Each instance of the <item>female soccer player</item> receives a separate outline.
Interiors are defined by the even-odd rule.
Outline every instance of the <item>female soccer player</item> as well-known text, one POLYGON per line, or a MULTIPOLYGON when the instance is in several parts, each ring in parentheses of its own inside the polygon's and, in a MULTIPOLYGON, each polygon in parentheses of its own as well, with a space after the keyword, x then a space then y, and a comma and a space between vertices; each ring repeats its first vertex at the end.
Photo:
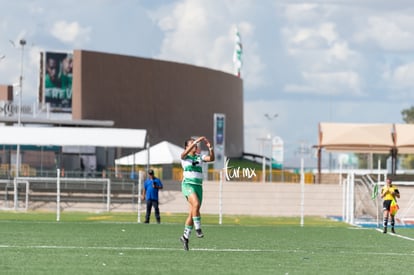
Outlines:
POLYGON ((194 225, 197 237, 202 238, 204 235, 201 228, 201 223, 200 208, 202 203, 203 193, 203 187, 202 189, 203 179, 202 162, 210 162, 214 161, 215 157, 213 148, 208 140, 203 136, 196 139, 189 139, 185 141, 183 153, 181 155, 181 162, 183 170, 182 192, 190 206, 189 213, 185 223, 184 233, 180 238, 180 240, 183 244, 185 250, 189 250, 189 239, 194 225), (203 141, 208 148, 209 154, 207 155, 200 155, 198 144, 203 141))

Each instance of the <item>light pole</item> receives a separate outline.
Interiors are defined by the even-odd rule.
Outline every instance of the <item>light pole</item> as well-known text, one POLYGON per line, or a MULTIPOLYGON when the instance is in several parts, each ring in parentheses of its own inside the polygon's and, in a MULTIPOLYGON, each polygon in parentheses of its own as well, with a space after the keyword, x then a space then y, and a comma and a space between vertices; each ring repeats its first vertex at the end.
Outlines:
POLYGON ((300 226, 303 227, 304 225, 304 213, 305 193, 305 180, 304 163, 304 159, 305 155, 310 154, 309 149, 305 143, 303 142, 301 142, 299 153, 301 157, 300 164, 300 175, 301 195, 301 204, 300 202, 301 213, 300 226))
MULTIPOLYGON (((26 40, 24 39, 20 39, 19 43, 21 47, 21 66, 19 82, 20 89, 19 93, 18 108, 18 127, 21 127, 21 120, 22 102, 23 82, 23 69, 24 51, 24 47, 26 44, 26 40)), ((17 178, 19 177, 20 161, 20 145, 21 144, 17 143, 16 156, 16 168, 15 173, 14 194, 14 208, 17 209, 17 178)))
POLYGON ((271 138, 267 137, 268 138, 258 138, 259 141, 261 141, 261 145, 262 161, 262 183, 265 183, 266 179, 266 164, 265 147, 265 142, 270 140, 271 142, 271 138))
MULTIPOLYGON (((21 127, 21 122, 22 102, 23 82, 23 71, 24 51, 24 47, 26 44, 26 40, 22 38, 19 42, 21 46, 21 68, 19 82, 20 89, 19 93, 18 108, 18 127, 21 127)), ((20 156, 20 144, 17 144, 16 161, 16 177, 19 177, 20 161, 19 154, 20 156)))
MULTIPOLYGON (((273 156, 273 143, 272 138, 273 140, 273 134, 272 136, 271 131, 270 129, 270 134, 271 144, 270 149, 271 147, 270 160, 270 166, 269 171, 270 169, 269 181, 272 182, 272 174, 273 156)), ((270 115, 267 113, 263 115, 270 121, 278 117, 278 114, 276 113, 272 115, 270 115)), ((282 173, 283 175, 283 170, 282 173)))

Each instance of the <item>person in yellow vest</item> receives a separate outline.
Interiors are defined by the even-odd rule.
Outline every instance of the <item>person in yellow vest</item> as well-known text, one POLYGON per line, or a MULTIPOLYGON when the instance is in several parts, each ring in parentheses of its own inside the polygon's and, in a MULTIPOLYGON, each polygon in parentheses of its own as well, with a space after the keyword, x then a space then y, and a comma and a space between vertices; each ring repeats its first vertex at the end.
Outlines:
POLYGON ((385 186, 381 188, 381 197, 383 200, 383 233, 387 233, 387 227, 389 216, 391 219, 391 232, 395 234, 395 228, 394 230, 395 222, 395 217, 390 211, 391 204, 393 200, 396 200, 396 198, 400 198, 400 194, 398 188, 394 185, 392 184, 392 180, 389 178, 387 178, 385 186))

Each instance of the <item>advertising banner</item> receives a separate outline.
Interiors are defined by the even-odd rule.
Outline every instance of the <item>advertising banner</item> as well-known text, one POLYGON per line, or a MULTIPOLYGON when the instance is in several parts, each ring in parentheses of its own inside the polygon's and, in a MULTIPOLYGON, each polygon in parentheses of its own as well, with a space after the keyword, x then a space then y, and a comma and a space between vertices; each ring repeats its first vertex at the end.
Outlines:
POLYGON ((215 156, 214 169, 218 170, 223 169, 224 169, 225 165, 225 114, 214 113, 214 148, 215 156))
POLYGON ((44 96, 43 103, 49 103, 52 111, 71 112, 72 104, 72 81, 73 59, 73 53, 44 52, 43 71, 43 94, 44 96))
POLYGON ((275 136, 272 141, 272 168, 281 169, 283 168, 284 154, 284 143, 281 137, 277 136, 275 136))

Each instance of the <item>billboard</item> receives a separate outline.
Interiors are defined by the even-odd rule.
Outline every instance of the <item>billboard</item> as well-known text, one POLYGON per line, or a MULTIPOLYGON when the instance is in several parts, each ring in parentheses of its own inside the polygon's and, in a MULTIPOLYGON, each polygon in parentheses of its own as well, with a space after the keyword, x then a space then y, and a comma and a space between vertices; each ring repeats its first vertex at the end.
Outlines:
POLYGON ((214 150, 215 156, 214 169, 218 170, 219 169, 224 169, 225 157, 225 114, 214 113, 214 150))
POLYGON ((277 136, 275 136, 272 141, 272 168, 281 169, 283 168, 284 154, 284 143, 281 137, 277 136))
POLYGON ((73 67, 73 53, 53 52, 45 52, 43 55, 42 69, 43 75, 43 100, 42 98, 43 103, 49 103, 52 111, 63 112, 71 112, 72 106, 72 89, 73 67))

